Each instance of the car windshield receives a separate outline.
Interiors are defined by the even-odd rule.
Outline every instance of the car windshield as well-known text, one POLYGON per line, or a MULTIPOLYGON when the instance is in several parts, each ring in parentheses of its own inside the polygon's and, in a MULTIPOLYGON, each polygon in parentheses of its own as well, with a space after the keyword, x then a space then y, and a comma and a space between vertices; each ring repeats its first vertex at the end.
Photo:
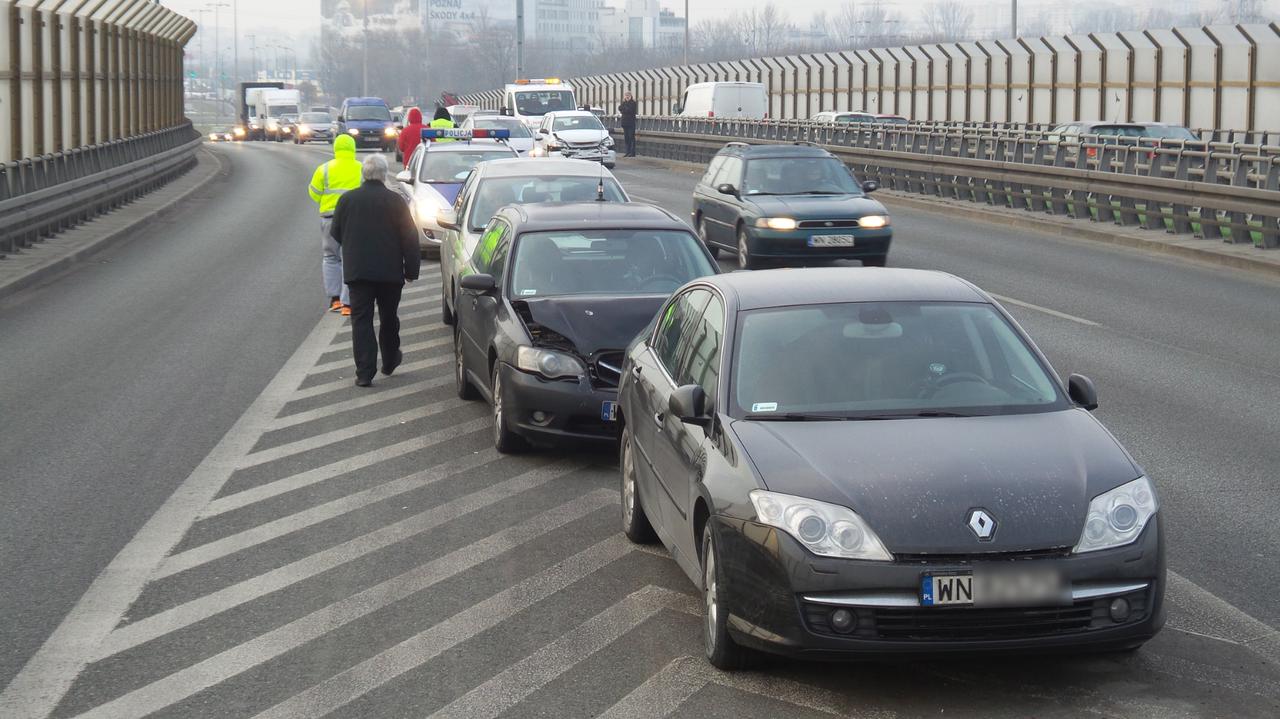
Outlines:
POLYGON ((572 115, 556 117, 553 122, 553 131, 581 130, 604 130, 603 126, 597 117, 593 115, 572 115))
POLYGON ((835 118, 836 123, 852 124, 855 123, 865 123, 875 119, 868 115, 854 114, 850 114, 848 115, 840 115, 835 118))
POLYGON ((575 109, 573 93, 567 90, 555 90, 551 91, 519 91, 515 93, 515 102, 518 113, 524 116, 541 116, 549 112, 571 110, 575 109))
POLYGON ((520 237, 514 248, 511 295, 512 299, 577 294, 668 294, 692 279, 712 274, 716 271, 696 238, 690 232, 675 230, 576 230, 526 233, 520 237))
POLYGON ((462 183, 477 164, 484 161, 514 157, 513 153, 505 148, 494 148, 482 149, 476 146, 476 150, 463 151, 449 150, 430 151, 426 152, 419 168, 419 181, 431 183, 462 183))
POLYGON ((835 158, 811 157, 796 157, 792 158, 768 158, 752 159, 747 162, 741 190, 745 195, 836 194, 861 194, 861 189, 846 166, 835 158))
POLYGON ((1029 346, 995 307, 982 303, 885 302, 881 303, 844 303, 773 308, 745 312, 740 315, 732 394, 738 416, 814 414, 848 418, 872 418, 942 414, 1010 414, 1058 410, 1067 406, 1055 383, 1029 346))
POLYGON ((283 117, 289 115, 295 115, 299 112, 297 106, 298 105, 269 105, 267 113, 269 117, 283 117))
POLYGON ((282 116, 282 120, 286 122, 294 123, 298 121, 298 115, 294 114, 289 114, 282 116))
POLYGON ((390 113, 387 107, 383 105, 350 105, 347 109, 347 120, 364 120, 385 121, 389 122, 391 119, 390 113))
MULTIPOLYGON (((497 177, 483 180, 477 189, 468 220, 469 227, 472 232, 481 232, 499 209, 508 204, 524 204, 541 202, 588 201, 595 199, 599 178, 594 176, 547 176, 497 177)), ((628 200, 620 186, 612 177, 604 176, 605 199, 609 201, 624 202, 628 200)))
POLYGON ((524 123, 518 120, 510 119, 503 120, 495 118, 489 118, 475 119, 472 126, 477 129, 505 129, 510 131, 510 138, 529 138, 532 136, 530 131, 524 123))
POLYGON ((311 112, 302 114, 300 122, 307 123, 328 123, 330 120, 328 113, 311 112))

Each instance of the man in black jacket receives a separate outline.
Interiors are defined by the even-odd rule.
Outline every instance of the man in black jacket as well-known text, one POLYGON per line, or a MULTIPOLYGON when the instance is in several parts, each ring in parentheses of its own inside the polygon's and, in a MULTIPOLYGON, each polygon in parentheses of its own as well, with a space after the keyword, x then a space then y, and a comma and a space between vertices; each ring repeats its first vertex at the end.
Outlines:
POLYGON ((635 137, 638 108, 637 103, 630 91, 624 94, 623 102, 619 105, 620 123, 624 131, 625 157, 636 157, 635 137))
POLYGON ((354 357, 356 365, 356 386, 371 387, 380 346, 382 355, 382 372, 389 376, 401 362, 398 309, 404 282, 418 279, 420 262, 419 240, 409 209, 402 197, 386 187, 388 165, 382 154, 377 152, 362 163, 362 186, 341 195, 332 219, 331 235, 341 246, 345 282, 350 294, 354 357), (375 342, 373 319, 375 303, 380 321, 378 337, 375 342))

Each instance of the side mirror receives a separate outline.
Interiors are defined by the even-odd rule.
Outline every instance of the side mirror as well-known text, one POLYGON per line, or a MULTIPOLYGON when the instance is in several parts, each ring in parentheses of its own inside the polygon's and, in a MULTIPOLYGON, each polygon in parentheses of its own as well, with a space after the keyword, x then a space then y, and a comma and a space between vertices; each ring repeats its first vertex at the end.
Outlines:
POLYGON ((437 224, 441 227, 447 229, 457 230, 459 218, 456 211, 452 208, 442 208, 437 211, 436 220, 437 224))
POLYGON ((669 397, 668 408, 669 412, 683 423, 701 426, 705 427, 710 424, 711 419, 705 415, 706 395, 702 388, 694 384, 689 384, 676 388, 669 397))
POLYGON ((871 180, 863 181, 861 186, 864 193, 868 194, 873 192, 879 189, 879 185, 878 182, 871 180))
POLYGON ((671 111, 673 115, 677 115, 681 114, 683 110, 683 106, 677 103, 672 106, 671 111))
POLYGON ((408 184, 412 183, 412 175, 410 171, 406 169, 407 170, 403 170, 396 174, 395 179, 402 183, 408 184))
POLYGON ((496 282, 494 276, 487 274, 471 274, 463 277, 460 282, 461 288, 479 294, 486 294, 492 292, 496 287, 496 282))
POLYGON ((537 134, 540 135, 544 136, 549 134, 549 131, 545 128, 540 128, 537 130, 537 134))
POLYGON ((1089 411, 1097 410, 1098 404, 1097 394, 1094 384, 1088 377, 1077 374, 1071 374, 1068 380, 1068 391, 1070 399, 1078 405, 1089 411))
POLYGON ((500 107, 499 114, 503 116, 511 116, 512 114, 510 109, 506 107, 500 107))
POLYGON ((730 183, 722 183, 715 188, 719 193, 728 195, 737 196, 739 191, 730 183))

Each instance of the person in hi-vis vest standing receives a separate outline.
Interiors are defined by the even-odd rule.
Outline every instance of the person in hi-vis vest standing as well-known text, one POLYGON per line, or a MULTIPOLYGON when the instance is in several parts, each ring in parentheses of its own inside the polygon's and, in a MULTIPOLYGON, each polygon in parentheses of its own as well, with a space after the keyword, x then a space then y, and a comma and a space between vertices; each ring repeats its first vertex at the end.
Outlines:
POLYGON ((325 291, 329 298, 329 310, 349 317, 351 313, 348 287, 344 283, 340 245, 329 235, 332 217, 339 198, 346 192, 361 187, 361 164, 356 158, 356 147, 354 139, 345 133, 334 139, 334 159, 324 163, 315 170, 309 188, 309 196, 319 205, 323 254, 322 273, 325 291))

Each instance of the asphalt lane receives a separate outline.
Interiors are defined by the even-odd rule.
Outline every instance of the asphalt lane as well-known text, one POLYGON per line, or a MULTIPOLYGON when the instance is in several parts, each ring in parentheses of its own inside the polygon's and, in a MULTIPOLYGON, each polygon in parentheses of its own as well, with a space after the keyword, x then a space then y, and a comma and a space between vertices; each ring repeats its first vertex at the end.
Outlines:
MULTIPOLYGON (((1273 628, 1280 627, 1280 573, 1274 570, 1280 558, 1280 496, 1275 479, 1280 457, 1280 364, 1280 281, 1127 248, 968 221, 888 203, 896 229, 888 266, 942 270, 968 279, 989 292, 1019 302, 1006 304, 1064 377, 1073 371, 1092 377, 1100 393, 1099 416, 1157 482, 1169 531, 1170 565, 1177 572, 1273 628)), ((620 167, 616 173, 630 193, 687 218, 697 173, 647 163, 620 167)), ((735 269, 730 259, 721 259, 724 269, 735 269)))
POLYGON ((0 684, 7 683, 99 572, 240 415, 312 327, 322 305, 315 211, 305 191, 312 153, 285 152, 283 147, 218 146, 229 170, 189 200, 183 212, 144 226, 137 236, 109 249, 72 273, 0 305, 0 401, 6 425, 0 435, 0 615, 0 684))

